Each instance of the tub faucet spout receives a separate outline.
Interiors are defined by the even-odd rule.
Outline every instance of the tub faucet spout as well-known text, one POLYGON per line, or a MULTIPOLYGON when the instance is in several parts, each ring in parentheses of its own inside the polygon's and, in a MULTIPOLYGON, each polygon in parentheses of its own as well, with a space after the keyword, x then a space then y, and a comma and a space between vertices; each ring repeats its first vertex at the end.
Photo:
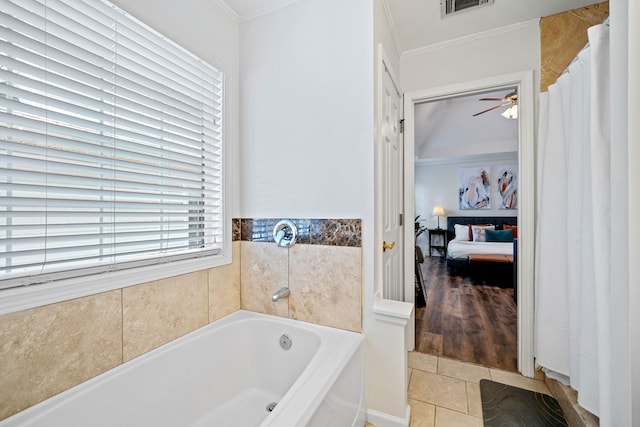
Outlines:
POLYGON ((275 302, 281 299, 287 298, 290 294, 290 291, 288 287, 284 287, 276 291, 272 296, 272 301, 275 302))

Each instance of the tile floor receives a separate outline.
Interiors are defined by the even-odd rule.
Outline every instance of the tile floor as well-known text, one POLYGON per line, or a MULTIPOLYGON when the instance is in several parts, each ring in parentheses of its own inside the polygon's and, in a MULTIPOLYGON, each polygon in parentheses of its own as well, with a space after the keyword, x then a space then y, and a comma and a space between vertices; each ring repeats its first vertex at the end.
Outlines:
MULTIPOLYGON (((408 360, 409 372, 409 381, 408 394, 411 411, 410 427, 483 427, 479 381, 483 379, 490 379, 494 381, 542 393, 551 394, 542 379, 530 379, 515 373, 457 361, 441 357, 414 352, 410 352, 408 360)), ((370 423, 366 427, 375 427, 370 423)))

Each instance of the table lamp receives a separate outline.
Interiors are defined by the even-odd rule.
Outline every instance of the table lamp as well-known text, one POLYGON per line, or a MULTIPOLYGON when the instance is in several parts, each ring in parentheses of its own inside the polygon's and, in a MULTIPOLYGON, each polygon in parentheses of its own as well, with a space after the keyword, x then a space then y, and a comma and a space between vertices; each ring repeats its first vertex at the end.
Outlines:
POLYGON ((432 215, 433 216, 437 216, 438 218, 438 225, 437 229, 440 230, 439 220, 440 216, 444 216, 445 214, 445 212, 442 206, 436 206, 433 208, 432 215))

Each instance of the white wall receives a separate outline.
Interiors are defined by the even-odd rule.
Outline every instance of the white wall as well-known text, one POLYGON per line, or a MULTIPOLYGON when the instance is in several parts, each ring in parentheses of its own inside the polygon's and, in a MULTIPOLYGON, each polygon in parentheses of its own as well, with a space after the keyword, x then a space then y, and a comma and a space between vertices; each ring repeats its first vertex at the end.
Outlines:
MULTIPOLYGON (((400 68, 400 57, 396 43, 390 25, 390 21, 387 16, 384 4, 382 0, 374 0, 374 47, 378 47, 378 44, 382 44, 385 52, 394 72, 398 73, 400 68)), ((398 74, 395 78, 399 78, 398 74)))
MULTIPOLYGON (((628 264, 628 281, 624 292, 620 292, 621 297, 616 296, 614 301, 620 307, 628 303, 628 307, 622 311, 629 314, 629 318, 620 320, 629 322, 623 327, 625 336, 613 338, 621 344, 618 348, 628 352, 630 362, 628 370, 626 363, 621 370, 623 374, 613 380, 621 379, 628 371, 629 385, 626 383, 615 392, 620 406, 615 408, 624 413, 620 416, 621 424, 628 419, 630 425, 640 425, 640 290, 637 285, 640 281, 640 265, 637 261, 640 257, 640 227, 637 221, 629 221, 629 259, 635 261, 628 264), (625 408, 627 401, 632 405, 628 413, 625 408)), ((612 15, 621 20, 628 16, 628 25, 622 25, 621 36, 626 38, 628 43, 621 47, 628 47, 628 62, 625 66, 624 73, 619 73, 614 68, 613 77, 624 77, 623 82, 618 82, 614 85, 629 92, 629 103, 620 107, 628 109, 625 122, 628 128, 628 187, 627 198, 628 218, 632 218, 640 209, 640 203, 637 197, 637 189, 640 182, 640 170, 637 166, 640 162, 640 150, 637 144, 631 144, 630 141, 640 141, 640 122, 628 119, 640 117, 640 83, 636 77, 640 72, 640 3, 629 0, 616 1, 612 15)), ((611 33, 615 32, 618 38, 617 31, 614 27, 611 33)), ((624 55, 625 50, 615 54, 624 55)))
POLYGON ((637 118, 640 113, 640 86, 636 77, 640 68, 639 41, 640 7, 636 1, 620 0, 611 2, 611 30, 610 34, 611 58, 611 97, 616 101, 611 104, 611 205, 618 208, 611 211, 611 244, 611 322, 613 326, 611 336, 611 362, 608 367, 611 410, 607 422, 611 425, 640 425, 640 321, 640 294, 637 284, 640 279, 640 265, 637 261, 640 256, 640 229, 635 221, 639 207, 636 188, 640 182, 639 170, 637 166, 640 156, 638 145, 632 142, 640 139, 640 127, 637 118))
POLYGON ((225 133, 229 171, 228 194, 227 201, 230 205, 232 218, 238 215, 239 198, 233 196, 238 190, 238 123, 238 87, 239 81, 237 77, 239 70, 239 25, 212 1, 206 0, 182 0, 177 8, 173 0, 110 0, 117 6, 206 61, 222 70, 225 74, 225 98, 226 102, 225 117, 225 133))
POLYGON ((373 87, 372 6, 369 1, 303 0, 241 25, 241 115, 242 119, 241 190, 241 212, 244 217, 362 218, 372 216, 373 160, 373 87))
POLYGON ((405 92, 413 91, 455 83, 474 80, 528 70, 535 70, 535 87, 539 87, 540 50, 539 27, 537 20, 484 33, 476 34, 470 37, 419 49, 401 55, 400 64, 400 82, 405 92))
MULTIPOLYGON (((426 47, 401 54, 400 61, 400 83, 405 92, 410 92, 529 70, 534 70, 534 103, 537 107, 540 61, 540 40, 538 19, 461 39, 426 47)), ((492 175, 497 166, 512 163, 517 164, 517 154, 513 154, 513 162, 503 161, 494 161, 492 157, 482 157, 490 161, 439 164, 421 165, 415 164, 415 212, 413 217, 420 214, 422 219, 429 219, 426 225, 431 228, 436 226, 436 218, 431 218, 432 207, 439 204, 444 207, 447 215, 501 216, 512 215, 515 211, 497 210, 496 185, 492 176, 492 210, 459 211, 458 207, 457 190, 457 171, 459 167, 482 166, 492 166, 492 175)), ((429 247, 424 233, 416 242, 423 248, 429 247)), ((504 155, 496 154, 496 158, 505 159, 504 155)))

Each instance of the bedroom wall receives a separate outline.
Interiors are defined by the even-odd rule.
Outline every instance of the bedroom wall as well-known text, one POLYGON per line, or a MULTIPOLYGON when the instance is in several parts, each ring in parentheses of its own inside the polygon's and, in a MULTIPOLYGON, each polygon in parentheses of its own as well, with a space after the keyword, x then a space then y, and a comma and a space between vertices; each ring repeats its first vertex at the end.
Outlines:
MULTIPOLYGON (((507 153, 473 157, 447 161, 415 163, 415 215, 420 215, 420 220, 428 220, 420 224, 432 228, 437 228, 437 217, 430 217, 434 206, 438 205, 444 208, 446 216, 517 216, 517 210, 498 209, 497 171, 500 166, 512 165, 517 167, 518 162, 517 153, 507 153), (476 167, 490 167, 491 197, 491 209, 465 210, 459 209, 458 190, 458 173, 460 168, 473 168, 476 167)), ((426 234, 422 234, 417 242, 427 255, 428 242, 426 234)), ((446 217, 440 219, 440 228, 446 228, 446 217)))

